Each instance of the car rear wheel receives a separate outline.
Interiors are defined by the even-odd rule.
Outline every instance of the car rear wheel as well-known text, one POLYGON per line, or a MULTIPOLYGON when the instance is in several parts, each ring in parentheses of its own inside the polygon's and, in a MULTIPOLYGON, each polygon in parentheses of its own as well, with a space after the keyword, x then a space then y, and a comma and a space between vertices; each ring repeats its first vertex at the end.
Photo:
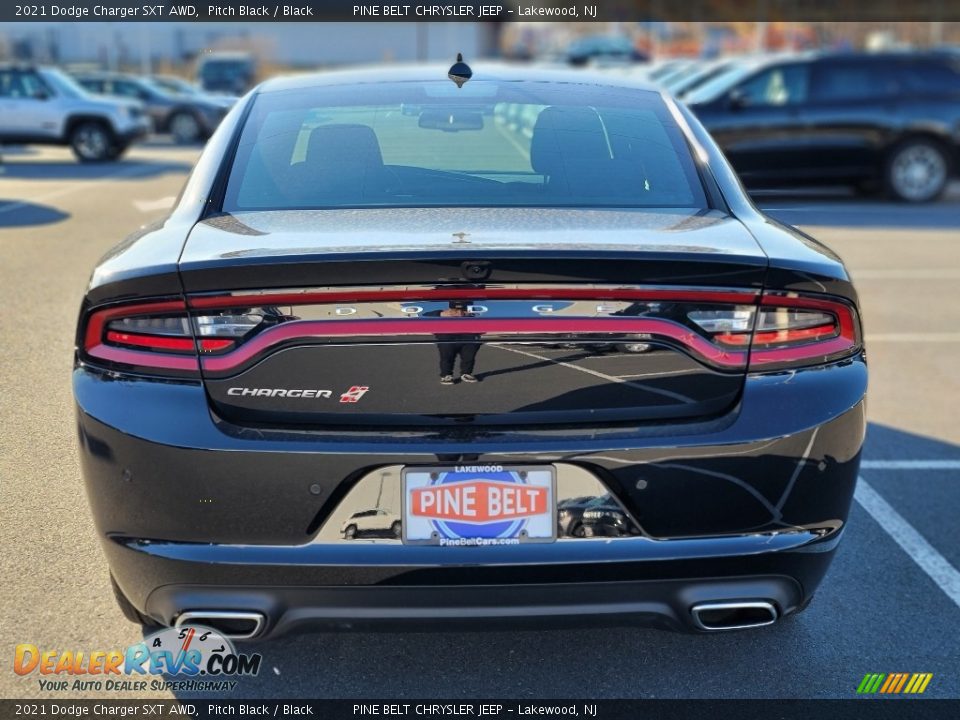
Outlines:
POLYGON ((112 574, 110 576, 111 585, 117 604, 126 619, 145 627, 162 627, 155 620, 139 612, 132 604, 120 588, 112 574))
POLYGON ((72 131, 70 137, 70 145, 77 158, 83 162, 100 162, 112 159, 116 157, 113 138, 109 129, 103 123, 92 121, 79 123, 72 131))
POLYGON ((196 142, 200 139, 201 133, 201 129, 197 120, 192 114, 185 112, 181 112, 174 115, 170 122, 170 131, 175 141, 180 144, 187 144, 196 142))
POLYGON ((949 180, 950 168, 948 156, 944 149, 936 142, 928 139, 917 138, 905 141, 896 147, 889 158, 886 170, 886 182, 888 190, 897 199, 908 202, 929 202, 938 198, 944 191, 949 180))
POLYGON ((394 521, 391 526, 391 534, 396 538, 400 538, 402 531, 402 526, 400 521, 394 521))

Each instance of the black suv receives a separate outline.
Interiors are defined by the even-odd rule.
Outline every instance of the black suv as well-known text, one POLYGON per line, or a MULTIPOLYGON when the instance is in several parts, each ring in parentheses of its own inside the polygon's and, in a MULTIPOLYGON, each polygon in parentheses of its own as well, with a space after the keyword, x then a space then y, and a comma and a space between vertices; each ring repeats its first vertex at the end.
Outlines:
POLYGON ((901 201, 922 202, 934 200, 942 194, 956 168, 958 145, 955 129, 960 126, 960 61, 946 53, 886 53, 878 54, 837 54, 775 60, 756 69, 733 87, 708 100, 689 105, 723 149, 745 183, 750 186, 829 184, 850 184, 866 192, 884 191, 901 201))

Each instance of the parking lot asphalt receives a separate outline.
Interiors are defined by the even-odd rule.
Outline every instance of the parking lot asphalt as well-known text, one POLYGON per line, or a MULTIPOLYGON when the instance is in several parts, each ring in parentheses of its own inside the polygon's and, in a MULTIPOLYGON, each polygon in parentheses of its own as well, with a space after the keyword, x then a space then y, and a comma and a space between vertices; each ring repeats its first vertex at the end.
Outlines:
MULTIPOLYGON (((234 697, 656 697, 661 698, 764 697, 851 697, 866 672, 933 672, 925 698, 960 697, 960 528, 960 429, 958 365, 960 358, 955 296, 960 278, 960 188, 933 206, 910 207, 863 200, 841 193, 766 193, 757 201, 782 221, 801 226, 845 258, 862 295, 871 375, 868 408, 870 424, 860 487, 844 540, 826 580, 806 613, 773 626, 747 632, 694 636, 631 628, 452 633, 311 633, 245 646, 263 654, 265 667, 257 678, 243 681, 234 697)), ((171 206, 198 152, 156 142, 134 148, 121 163, 79 166, 64 149, 6 148, 0 166, 0 477, 2 496, 0 530, 4 551, 0 586, 0 697, 42 697, 36 678, 19 678, 9 669, 15 645, 27 642, 58 651, 120 649, 141 638, 140 629, 124 620, 111 597, 106 565, 95 536, 78 469, 69 375, 76 315, 90 269, 106 250, 136 228, 159 217, 171 206)), ((103 697, 93 691, 52 697, 103 697)))

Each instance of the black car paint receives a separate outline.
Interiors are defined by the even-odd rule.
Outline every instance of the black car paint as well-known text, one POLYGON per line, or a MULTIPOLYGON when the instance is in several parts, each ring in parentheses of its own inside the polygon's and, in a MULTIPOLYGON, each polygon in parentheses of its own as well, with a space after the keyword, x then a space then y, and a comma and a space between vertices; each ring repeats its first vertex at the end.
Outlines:
MULTIPOLYGON (((82 467, 100 540, 119 585, 138 609, 166 624, 188 608, 256 609, 268 615, 268 634, 315 621, 340 627, 414 620, 437 623, 470 619, 530 620, 543 615, 545 597, 556 619, 626 619, 690 630, 689 608, 694 602, 767 597, 786 615, 804 607, 824 575, 843 532, 857 476, 864 429, 865 357, 862 352, 841 362, 784 372, 746 374, 737 404, 719 416, 680 422, 579 427, 362 429, 270 427, 234 423, 212 411, 201 381, 149 378, 102 369, 78 360, 73 374, 82 467), (607 486, 641 526, 643 535, 606 542, 579 539, 492 549, 478 565, 475 548, 400 547, 396 544, 311 543, 315 531, 363 474, 387 465, 471 462, 543 463, 545 458, 587 469, 607 486)), ((170 218, 120 244, 95 270, 81 311, 121 301, 235 289, 405 282, 463 285, 465 260, 491 262, 490 282, 669 282, 685 275, 689 256, 680 247, 576 248, 542 241, 546 247, 443 246, 380 252, 344 247, 333 253, 299 235, 207 212, 211 192, 249 98, 237 106, 211 140, 170 218)), ((832 294, 856 304, 856 294, 840 259, 814 239, 765 217, 750 203, 732 170, 698 122, 680 106, 693 151, 720 207, 697 218, 708 224, 739 223, 746 230, 701 237, 695 283, 832 294)), ((482 240, 486 226, 504 233, 514 219, 509 211, 478 211, 468 230, 482 240)), ((580 229, 604 216, 587 210, 552 214, 553 221, 580 229)), ((429 210, 422 217, 457 233, 452 211, 429 210)), ((309 224, 310 213, 291 212, 285 221, 309 224)), ((360 216, 377 228, 376 212, 360 216)))

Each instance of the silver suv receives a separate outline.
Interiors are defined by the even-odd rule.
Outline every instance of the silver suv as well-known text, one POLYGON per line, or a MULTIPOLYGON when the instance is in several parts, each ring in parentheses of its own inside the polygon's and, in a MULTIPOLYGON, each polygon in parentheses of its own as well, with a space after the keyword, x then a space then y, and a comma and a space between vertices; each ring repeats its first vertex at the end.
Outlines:
POLYGON ((0 144, 42 144, 69 145, 80 161, 95 162, 117 159, 133 141, 146 135, 151 126, 141 104, 134 101, 99 98, 90 95, 68 76, 55 68, 0 64, 0 144))

